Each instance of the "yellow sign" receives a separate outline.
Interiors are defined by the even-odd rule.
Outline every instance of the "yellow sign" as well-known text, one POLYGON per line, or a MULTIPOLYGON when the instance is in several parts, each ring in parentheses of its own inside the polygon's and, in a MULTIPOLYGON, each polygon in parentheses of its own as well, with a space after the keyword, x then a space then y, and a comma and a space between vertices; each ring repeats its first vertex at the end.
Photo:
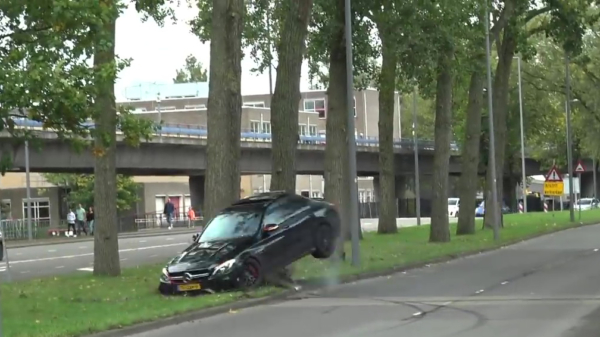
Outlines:
POLYGON ((561 181, 546 181, 544 184, 544 195, 549 196, 562 196, 564 193, 564 183, 561 181))

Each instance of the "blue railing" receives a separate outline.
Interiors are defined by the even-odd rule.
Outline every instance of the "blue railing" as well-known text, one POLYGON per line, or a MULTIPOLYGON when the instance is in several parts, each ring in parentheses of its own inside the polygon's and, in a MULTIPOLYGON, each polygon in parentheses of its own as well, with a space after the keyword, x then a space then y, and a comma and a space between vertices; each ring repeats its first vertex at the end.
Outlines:
MULTIPOLYGON (((164 135, 195 138, 206 138, 208 133, 207 127, 198 125, 172 124, 162 124, 156 135, 164 135)), ((262 133, 246 130, 242 130, 241 135, 241 139, 245 141, 270 142, 272 138, 271 133, 262 133)), ((325 135, 299 135, 299 142, 303 144, 325 145, 326 138, 325 135)), ((14 119, 16 125, 21 127, 34 128, 44 128, 43 123, 37 121, 26 119, 14 119)), ((363 146, 378 146, 380 140, 376 137, 362 137, 358 136, 356 140, 357 144, 363 146)), ((405 148, 414 148, 414 142, 412 138, 396 138, 394 141, 394 147, 405 148)), ((434 142, 430 140, 417 140, 418 149, 434 150, 434 142)), ((453 141, 450 145, 452 151, 459 151, 458 145, 453 141)), ((81 124, 90 128, 94 128, 94 123, 88 122, 81 124)))

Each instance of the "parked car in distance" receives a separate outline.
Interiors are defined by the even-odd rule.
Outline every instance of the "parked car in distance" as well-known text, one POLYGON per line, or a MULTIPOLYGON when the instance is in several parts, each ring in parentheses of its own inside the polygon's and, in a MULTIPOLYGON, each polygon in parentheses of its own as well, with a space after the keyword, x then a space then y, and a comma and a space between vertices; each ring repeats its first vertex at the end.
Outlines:
POLYGON ((599 200, 595 198, 581 198, 575 203, 574 208, 574 209, 579 210, 583 210, 581 211, 594 209, 599 207, 599 200))
POLYGON ((271 192, 254 195, 238 201, 222 211, 209 221, 202 233, 194 235, 194 242, 165 266, 160 277, 159 291, 164 294, 172 294, 192 292, 212 292, 234 288, 249 288, 260 284, 265 275, 290 264, 310 254, 315 258, 322 259, 330 257, 335 251, 336 243, 340 233, 340 220, 338 212, 332 204, 284 192, 271 192))
POLYGON ((448 198, 448 213, 449 217, 458 217, 460 205, 460 199, 458 198, 448 198))
MULTIPOLYGON (((483 217, 485 213, 485 201, 482 201, 479 205, 475 210, 475 217, 483 217)), ((503 202, 502 210, 502 214, 507 214, 511 213, 511 211, 509 207, 505 204, 503 202)))

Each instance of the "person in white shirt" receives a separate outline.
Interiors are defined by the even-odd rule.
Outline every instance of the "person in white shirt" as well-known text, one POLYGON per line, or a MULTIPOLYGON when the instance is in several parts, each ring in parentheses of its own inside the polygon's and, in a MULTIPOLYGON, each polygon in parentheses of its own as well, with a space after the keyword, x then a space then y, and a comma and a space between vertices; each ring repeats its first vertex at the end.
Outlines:
POLYGON ((71 233, 72 233, 72 236, 76 237, 76 229, 75 224, 76 220, 76 216, 73 210, 69 210, 69 212, 67 216, 67 220, 68 228, 66 233, 66 236, 71 236, 70 232, 71 233), (72 228, 72 232, 71 231, 72 228))

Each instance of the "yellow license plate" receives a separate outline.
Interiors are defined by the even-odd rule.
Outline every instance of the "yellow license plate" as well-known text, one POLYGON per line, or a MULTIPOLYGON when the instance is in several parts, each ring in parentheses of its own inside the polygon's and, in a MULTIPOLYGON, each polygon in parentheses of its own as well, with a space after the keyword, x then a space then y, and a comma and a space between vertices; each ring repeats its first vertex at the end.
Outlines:
POLYGON ((179 291, 188 291, 199 290, 201 289, 201 285, 196 283, 197 284, 189 284, 179 285, 178 287, 179 291))

